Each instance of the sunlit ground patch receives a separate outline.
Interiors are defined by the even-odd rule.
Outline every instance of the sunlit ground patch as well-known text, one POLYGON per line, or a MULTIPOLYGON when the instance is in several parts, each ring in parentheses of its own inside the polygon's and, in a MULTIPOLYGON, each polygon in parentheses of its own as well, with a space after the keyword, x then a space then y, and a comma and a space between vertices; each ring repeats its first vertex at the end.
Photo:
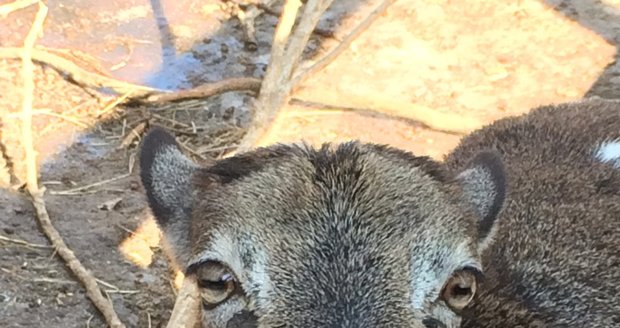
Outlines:
POLYGON ((119 250, 123 255, 123 256, 134 264, 142 268, 147 268, 152 263, 154 254, 153 249, 159 247, 161 233, 160 230, 152 216, 148 215, 142 215, 145 217, 136 230, 119 245, 119 250))

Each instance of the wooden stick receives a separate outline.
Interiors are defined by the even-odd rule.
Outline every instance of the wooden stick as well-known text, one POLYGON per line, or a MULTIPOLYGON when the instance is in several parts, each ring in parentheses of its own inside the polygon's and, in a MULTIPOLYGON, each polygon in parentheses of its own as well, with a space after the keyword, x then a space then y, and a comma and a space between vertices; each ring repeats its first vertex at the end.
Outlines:
POLYGON ((54 191, 50 191, 50 194, 55 195, 76 195, 80 194, 85 191, 92 188, 116 181, 127 178, 127 177, 131 176, 131 172, 130 172, 111 178, 100 181, 94 183, 79 187, 74 188, 67 190, 54 191))
POLYGON ((286 73, 285 79, 286 78, 288 89, 285 95, 287 97, 292 86, 291 81, 293 74, 297 69, 303 53, 310 38, 321 17, 334 0, 321 0, 319 1, 307 1, 299 23, 292 36, 289 44, 286 50, 285 58, 292 58, 284 63, 284 73, 286 73))
MULTIPOLYGON (((70 60, 45 50, 44 48, 34 48, 30 54, 32 60, 48 65, 59 71, 68 75, 70 79, 83 86, 91 88, 109 88, 116 92, 123 94, 123 93, 132 92, 134 96, 143 95, 165 91, 134 84, 122 81, 95 73, 90 72, 82 68, 70 60)), ((0 58, 19 58, 23 56, 24 48, 5 47, 0 49, 0 58)))
POLYGON ((116 98, 115 98, 111 101, 102 109, 97 113, 96 117, 99 119, 110 111, 116 108, 119 104, 123 102, 130 97, 133 92, 131 91, 130 91, 116 98))
POLYGON ((288 39, 290 35, 301 4, 300 0, 286 0, 284 7, 274 34, 274 38, 272 46, 270 62, 268 71, 280 70, 281 66, 278 64, 284 54, 288 39))
POLYGON ((198 287, 195 279, 192 276, 184 278, 182 286, 179 291, 170 320, 167 324, 166 328, 191 328, 200 327, 201 322, 200 307, 200 296, 198 287))
MULTIPOLYGON (((32 50, 32 60, 48 65, 61 72, 68 75, 71 80, 81 86, 91 88, 106 88, 122 95, 115 105, 125 100, 140 103, 159 103, 180 101, 192 99, 205 98, 227 92, 234 91, 247 91, 258 92, 261 85, 261 79, 247 77, 239 78, 233 78, 213 83, 204 84, 188 90, 172 91, 161 90, 118 80, 98 73, 90 72, 68 59, 54 53, 58 49, 47 49, 40 46, 32 50)), ((24 48, 0 48, 0 58, 20 58, 24 48)))
POLYGON ((141 122, 132 129, 122 140, 120 144, 117 148, 117 149, 121 149, 129 147, 134 141, 140 139, 142 135, 146 129, 148 125, 147 122, 141 122))
POLYGON ((32 50, 38 36, 42 29, 48 10, 47 6, 39 1, 39 8, 32 26, 25 40, 23 49, 20 53, 22 60, 23 98, 22 109, 22 140, 26 153, 27 176, 26 185, 36 212, 37 217, 42 230, 66 264, 85 287, 88 295, 95 306, 101 311, 111 328, 122 328, 126 327, 120 321, 111 304, 102 294, 93 275, 87 270, 83 266, 68 247, 58 232, 52 224, 43 199, 44 188, 38 188, 38 172, 33 140, 32 121, 32 112, 34 88, 34 79, 33 75, 34 67, 32 60, 32 50))
POLYGON ((52 224, 43 199, 43 192, 38 192, 30 193, 41 228, 54 247, 56 248, 57 252, 72 272, 85 288, 88 296, 97 309, 101 312, 109 326, 113 328, 125 328, 115 312, 111 303, 107 298, 103 296, 93 274, 84 267, 77 258, 71 249, 67 246, 59 233, 52 224))
POLYGON ((47 245, 36 244, 30 243, 24 240, 18 239, 9 238, 2 235, 0 235, 0 241, 4 241, 9 242, 20 245, 33 248, 40 248, 47 249, 52 248, 51 246, 47 245))
POLYGON ((44 22, 46 18, 48 10, 47 6, 40 1, 38 10, 31 28, 24 41, 24 50, 20 52, 22 63, 22 67, 21 74, 23 86, 22 105, 22 142, 26 149, 26 166, 27 178, 26 182, 28 190, 32 192, 38 192, 38 178, 36 154, 34 147, 32 125, 34 94, 35 84, 33 75, 34 73, 34 66, 32 60, 32 50, 37 39, 42 30, 44 22))
POLYGON ((249 91, 258 92, 261 87, 261 79, 244 77, 245 78, 233 78, 213 83, 206 84, 187 90, 182 90, 172 93, 162 93, 156 94, 146 97, 145 101, 149 103, 157 103, 181 101, 183 100, 204 98, 223 93, 233 91, 249 91))
POLYGON ((323 12, 329 7, 333 0, 308 0, 306 4, 297 27, 291 35, 292 26, 301 4, 299 0, 286 0, 281 17, 276 30, 272 47, 270 62, 262 84, 258 99, 254 107, 254 117, 250 127, 235 152, 244 152, 254 147, 270 128, 279 110, 286 101, 289 95, 291 87, 291 77, 299 62, 306 45, 323 12))

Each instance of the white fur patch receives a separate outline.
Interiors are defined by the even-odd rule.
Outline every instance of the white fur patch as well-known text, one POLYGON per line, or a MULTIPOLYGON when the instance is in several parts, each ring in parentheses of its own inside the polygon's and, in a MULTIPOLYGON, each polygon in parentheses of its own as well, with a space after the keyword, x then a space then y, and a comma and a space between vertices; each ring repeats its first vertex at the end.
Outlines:
POLYGON ((411 304, 414 309, 423 309, 428 302, 436 299, 439 295, 444 284, 450 277, 456 269, 461 268, 466 266, 470 266, 482 269, 481 265, 474 260, 468 248, 469 241, 466 240, 458 245, 455 249, 446 249, 431 255, 441 258, 440 263, 445 263, 439 267, 433 267, 433 258, 422 257, 413 259, 411 292, 411 304))
POLYGON ((267 271, 267 265, 268 259, 264 251, 260 251, 255 254, 254 264, 251 270, 249 280, 249 287, 257 291, 258 297, 256 306, 259 308, 265 308, 268 306, 272 296, 273 286, 267 271))
POLYGON ((229 266, 240 281, 245 291, 249 294, 256 294, 258 298, 249 300, 258 302, 249 304, 253 306, 264 307, 268 304, 273 288, 272 284, 267 272, 268 257, 265 251, 261 249, 249 239, 245 239, 234 241, 227 233, 215 233, 212 243, 207 249, 196 256, 191 264, 203 262, 209 260, 214 260, 219 261, 229 266), (250 247, 253 251, 250 255, 253 259, 253 264, 250 268, 246 268, 242 262, 242 252, 246 252, 250 247))
POLYGON ((608 141, 601 143, 595 152, 595 157, 602 162, 609 163, 615 167, 620 169, 620 139, 612 141, 608 141))
MULTIPOLYGON (((208 261, 220 261, 229 267, 236 275, 240 275, 244 273, 243 266, 241 262, 241 255, 233 240, 227 234, 217 233, 213 237, 211 244, 207 249, 194 257, 190 264, 193 264, 208 261)), ((243 279, 246 277, 238 277, 239 279, 243 279)))
POLYGON ((414 259, 412 272, 413 274, 411 287, 412 291, 411 296, 411 303, 414 309, 423 309, 426 304, 425 300, 426 300, 428 294, 434 289, 438 282, 438 273, 434 271, 429 261, 424 259, 414 259))

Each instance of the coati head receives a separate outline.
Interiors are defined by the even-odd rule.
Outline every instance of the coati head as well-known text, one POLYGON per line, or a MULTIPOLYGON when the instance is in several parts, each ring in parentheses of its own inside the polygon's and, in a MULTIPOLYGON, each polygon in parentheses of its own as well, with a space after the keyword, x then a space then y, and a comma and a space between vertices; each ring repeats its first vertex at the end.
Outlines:
POLYGON ((178 266, 188 275, 195 275, 201 289, 204 326, 216 328, 255 327, 459 327, 459 312, 469 304, 483 275, 480 255, 493 235, 495 222, 505 198, 505 179, 502 163, 494 152, 483 152, 474 157, 465 170, 454 175, 432 160, 384 146, 352 142, 339 145, 325 145, 319 149, 295 145, 275 145, 221 160, 208 167, 199 167, 184 156, 172 136, 160 129, 154 129, 145 137, 140 155, 141 175, 151 209, 164 234, 178 266))

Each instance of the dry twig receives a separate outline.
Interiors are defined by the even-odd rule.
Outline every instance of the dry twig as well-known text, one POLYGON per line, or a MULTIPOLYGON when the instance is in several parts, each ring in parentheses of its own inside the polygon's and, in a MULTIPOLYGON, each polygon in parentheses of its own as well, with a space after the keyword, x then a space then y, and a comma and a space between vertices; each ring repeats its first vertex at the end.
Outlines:
MULTIPOLYGON (((284 5, 282 13, 275 31, 270 56, 269 64, 262 82, 258 99, 255 104, 253 122, 240 144, 238 151, 244 151, 254 146, 255 142, 267 129, 266 125, 270 124, 276 114, 278 108, 284 100, 283 93, 288 93, 287 80, 285 74, 286 65, 284 61, 290 61, 294 59, 285 57, 285 54, 298 11, 301 5, 300 0, 287 0, 284 5)), ((317 0, 313 0, 312 3, 316 5, 317 0)))
POLYGON ((172 93, 165 93, 155 94, 147 97, 145 101, 149 103, 158 103, 179 101, 183 100, 204 98, 223 93, 233 91, 248 91, 259 92, 261 85, 261 80, 256 78, 232 78, 226 80, 202 85, 188 90, 182 90, 172 93))
POLYGON ((276 29, 271 52, 270 62, 263 80, 257 102, 255 103, 253 122, 237 148, 237 152, 246 151, 255 146, 262 136, 268 131, 280 108, 287 100, 292 86, 291 81, 292 76, 298 65, 306 45, 323 12, 329 7, 333 0, 307 0, 304 9, 297 27, 292 31, 296 16, 301 4, 300 0, 286 0, 280 20, 276 29))
MULTIPOLYGON (((213 83, 204 84, 188 90, 171 91, 161 90, 118 80, 98 73, 88 71, 65 57, 55 54, 58 49, 49 49, 41 47, 32 50, 32 59, 36 61, 50 66, 69 77, 72 81, 83 87, 98 89, 103 88, 112 90, 122 96, 104 109, 98 116, 124 101, 143 103, 161 103, 203 98, 231 91, 247 91, 258 92, 261 85, 261 80, 256 78, 233 78, 213 83)), ((0 58, 20 58, 24 48, 0 48, 0 58)))
POLYGON ((191 276, 185 278, 177 296, 171 317, 166 327, 169 328, 193 328, 198 327, 200 315, 200 299, 198 287, 195 279, 191 276))
POLYGON ((133 91, 128 91, 119 97, 115 98, 111 101, 102 109, 97 113, 96 118, 100 118, 115 108, 120 104, 126 100, 132 95, 133 91))
POLYGON ((22 140, 26 153, 27 176, 26 185, 31 197, 41 228, 66 264, 85 287, 88 295, 92 302, 101 312, 110 326, 114 328, 124 328, 113 308, 111 303, 103 297, 94 277, 79 261, 68 247, 58 232, 52 224, 47 211, 43 197, 44 188, 40 189, 38 185, 38 172, 33 141, 32 120, 32 111, 34 87, 34 80, 33 76, 34 66, 32 62, 32 50, 38 35, 41 31, 48 11, 47 6, 39 1, 39 8, 32 26, 24 42, 24 48, 20 52, 22 63, 23 94, 22 140))
POLYGON ((33 106, 34 90, 35 86, 33 74, 34 74, 34 66, 32 62, 32 50, 37 39, 42 30, 44 22, 46 18, 48 10, 47 6, 39 1, 39 8, 32 26, 24 41, 24 50, 19 54, 22 61, 22 69, 21 74, 23 86, 22 105, 22 142, 26 148, 26 154, 27 186, 29 191, 38 192, 38 179, 36 155, 34 147, 32 128, 33 106))
POLYGON ((50 191, 50 194, 55 195, 65 195, 63 196, 72 195, 78 195, 85 191, 94 187, 100 186, 109 183, 123 179, 131 176, 131 172, 124 174, 108 179, 107 179, 90 184, 83 186, 70 189, 66 190, 56 191, 50 191))
POLYGON ((61 279, 49 278, 44 277, 42 278, 36 278, 31 280, 34 282, 39 282, 49 284, 49 283, 64 284, 76 284, 76 282, 74 281, 61 279))
POLYGON ((0 6, 0 18, 3 18, 15 11, 25 8, 34 4, 38 2, 40 0, 19 0, 3 5, 0 6))
MULTIPOLYGON (((335 35, 334 31, 330 29, 323 29, 317 26, 315 28, 312 33, 318 36, 319 36, 327 38, 333 38, 337 40, 339 40, 335 35)), ((258 2, 260 3, 255 4, 255 6, 264 12, 268 14, 273 16, 280 17, 281 13, 276 10, 272 9, 269 5, 269 4, 262 3, 258 2)))
POLYGON ((0 235, 0 241, 4 241, 28 247, 35 248, 49 249, 54 247, 48 245, 36 244, 30 243, 24 240, 11 238, 0 235))
POLYGON ((146 121, 139 124, 131 130, 129 132, 122 140, 122 141, 118 147, 118 149, 126 148, 130 146, 135 140, 140 139, 142 135, 146 129, 148 125, 146 121))
POLYGON ((61 236, 52 224, 43 199, 42 192, 31 192, 32 202, 34 206, 42 229, 57 250, 58 254, 65 262, 72 272, 84 286, 88 296, 96 307, 102 313, 110 327, 117 328, 122 328, 126 327, 121 322, 114 310, 112 304, 102 294, 94 277, 80 262, 76 257, 72 250, 68 248, 61 236))
POLYGON ((235 3, 233 6, 233 13, 239 20, 243 29, 245 36, 245 42, 248 48, 252 50, 256 50, 258 46, 258 42, 256 38, 255 23, 256 18, 262 13, 257 6, 253 4, 249 4, 245 10, 241 9, 239 5, 235 3))
MULTIPOLYGON (((50 66, 62 73, 67 74, 70 79, 82 86, 96 89, 99 88, 108 88, 120 93, 133 92, 134 95, 145 95, 164 91, 122 81, 96 73, 90 72, 82 68, 70 60, 46 50, 45 48, 37 47, 29 54, 33 60, 50 66)), ((0 49, 0 58, 21 58, 26 50, 25 48, 6 47, 0 49)))

